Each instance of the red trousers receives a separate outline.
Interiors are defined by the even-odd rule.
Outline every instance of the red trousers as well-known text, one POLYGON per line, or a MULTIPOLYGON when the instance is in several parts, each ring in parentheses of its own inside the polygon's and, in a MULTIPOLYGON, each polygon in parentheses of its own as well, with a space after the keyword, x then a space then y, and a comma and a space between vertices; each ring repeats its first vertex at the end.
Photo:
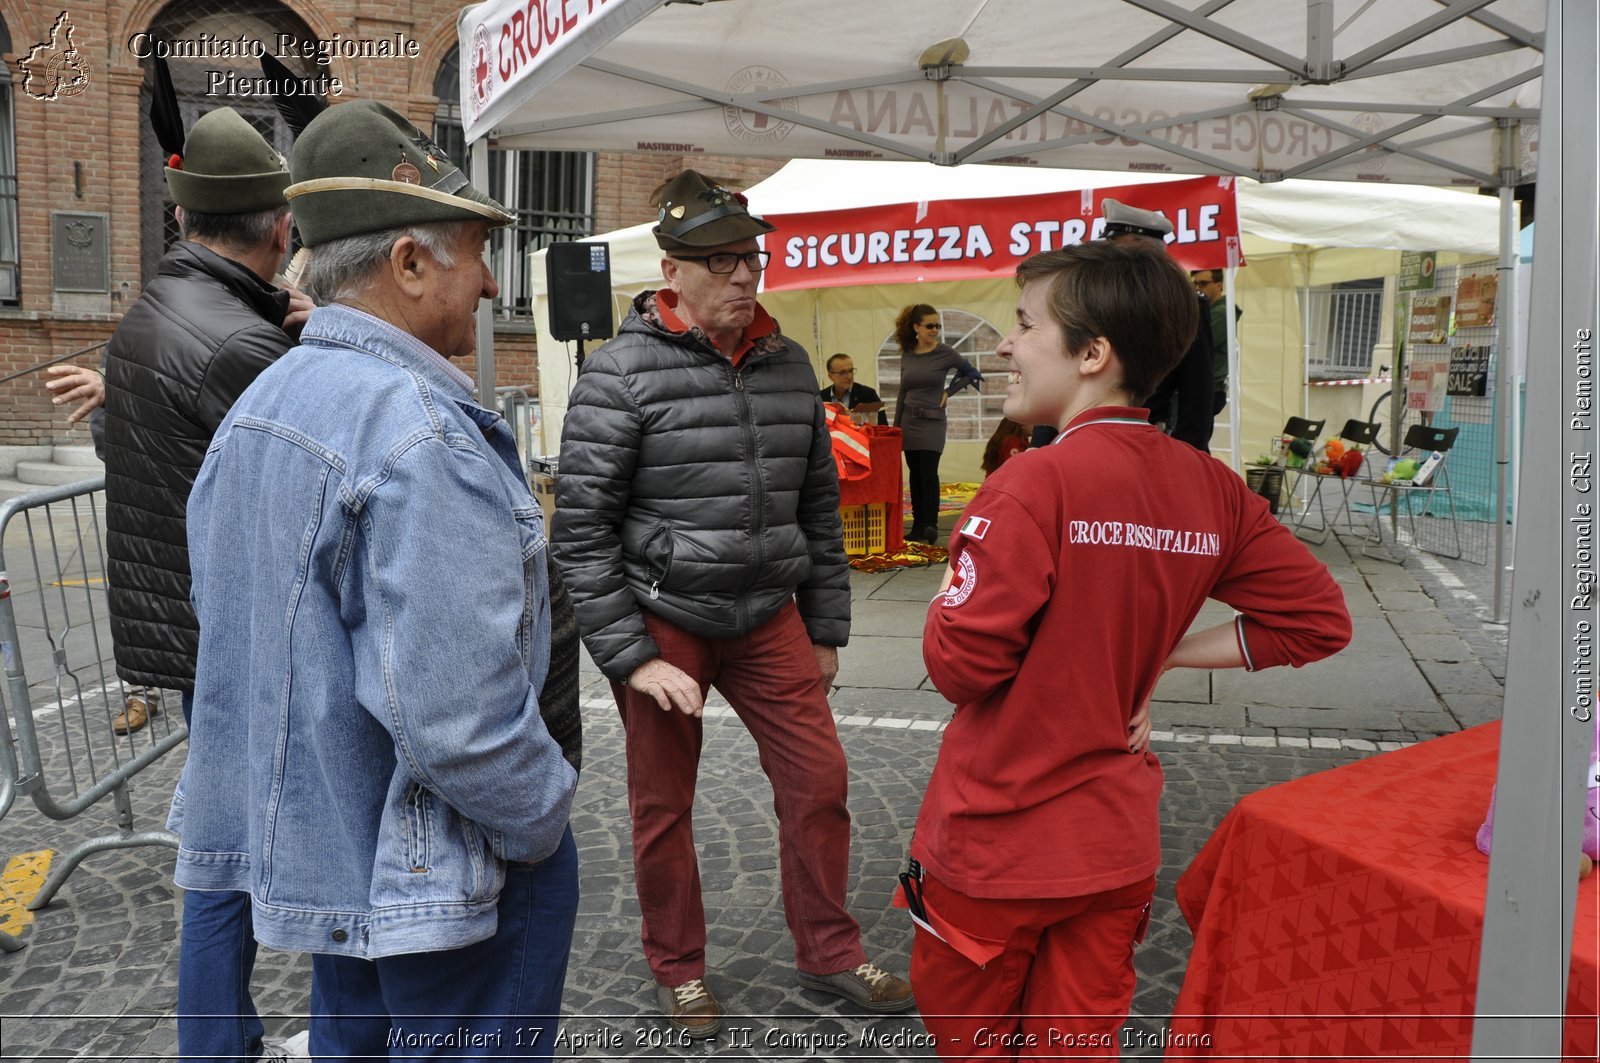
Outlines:
POLYGON ((1120 1031, 1128 1014, 1134 990, 1133 949, 1145 934, 1155 883, 1154 877, 1124 887, 1079 897, 1037 900, 977 899, 950 890, 925 871, 922 884, 923 904, 976 942, 1002 947, 1000 953, 981 967, 920 926, 916 928, 910 976, 918 1006, 942 1060, 1053 1057, 1117 1059, 1120 1055, 1120 1031))
MULTIPOLYGON (((778 822, 782 896, 800 970, 827 975, 865 963, 858 925, 845 909, 850 828, 847 767, 812 646, 793 602, 744 638, 719 641, 692 635, 646 612, 645 624, 665 660, 698 680, 702 694, 713 687, 725 697, 754 738, 762 768, 772 785, 778 822)), ((706 926, 691 818, 702 738, 702 720, 676 711, 663 711, 652 698, 612 682, 624 726, 636 885, 642 913, 642 938, 646 957, 659 983, 674 986, 705 974, 706 926)))

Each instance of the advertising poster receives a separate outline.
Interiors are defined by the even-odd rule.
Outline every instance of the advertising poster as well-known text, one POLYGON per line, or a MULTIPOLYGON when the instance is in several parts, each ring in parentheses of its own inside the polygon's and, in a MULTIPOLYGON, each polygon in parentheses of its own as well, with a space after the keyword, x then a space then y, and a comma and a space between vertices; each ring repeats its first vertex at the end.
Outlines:
POLYGON ((1498 275, 1490 273, 1463 276, 1458 282, 1456 290, 1456 328, 1486 328, 1494 325, 1498 283, 1498 275))

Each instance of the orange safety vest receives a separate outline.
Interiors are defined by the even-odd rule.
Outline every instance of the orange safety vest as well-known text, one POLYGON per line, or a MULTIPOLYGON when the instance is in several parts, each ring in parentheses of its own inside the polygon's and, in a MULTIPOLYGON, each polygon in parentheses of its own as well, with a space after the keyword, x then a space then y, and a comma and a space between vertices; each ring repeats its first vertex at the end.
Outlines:
POLYGON ((869 440, 865 431, 853 423, 848 412, 842 405, 834 403, 824 403, 824 409, 839 480, 843 482, 863 479, 871 475, 872 465, 869 440))

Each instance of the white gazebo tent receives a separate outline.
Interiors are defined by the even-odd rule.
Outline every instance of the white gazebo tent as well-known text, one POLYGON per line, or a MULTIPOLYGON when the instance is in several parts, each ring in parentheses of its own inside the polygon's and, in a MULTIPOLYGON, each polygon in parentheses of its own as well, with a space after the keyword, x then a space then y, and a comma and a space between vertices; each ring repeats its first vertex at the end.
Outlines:
MULTIPOLYGON (((1217 437, 1212 448, 1238 465, 1239 437, 1247 459, 1302 406, 1303 353, 1300 288, 1395 273, 1399 251, 1420 247, 1475 256, 1493 255, 1498 245, 1498 209, 1494 199, 1456 190, 1410 185, 1359 185, 1289 180, 1268 186, 1243 178, 1236 193, 1246 269, 1239 273, 1238 302, 1250 320, 1231 379, 1246 386, 1233 388, 1235 441, 1217 437)), ((1081 189, 1131 184, 1127 175, 1090 171, 983 166, 939 167, 921 163, 796 160, 747 191, 753 211, 770 216, 818 213, 879 204, 1058 193, 1072 204, 1081 189)), ((1012 311, 1016 290, 1008 277, 898 285, 873 284, 858 292, 834 288, 766 293, 763 301, 791 334, 808 346, 819 371, 830 353, 846 350, 857 359, 862 383, 877 385, 871 355, 889 332, 888 321, 902 304, 944 297, 938 304, 980 311, 1003 326, 1012 311)), ((549 336, 542 250, 533 254, 534 317, 538 327, 542 448, 555 452, 573 373, 573 348, 549 336)), ((660 252, 646 223, 590 238, 609 245, 615 321, 621 322, 632 294, 660 285, 660 252)), ((977 480, 982 444, 951 442, 944 464, 947 478, 977 480)))
MULTIPOLYGON (((1593 0, 1208 0, 1191 9, 1169 0, 882 0, 872 5, 853 0, 615 0, 603 5, 531 0, 492 0, 461 13, 462 99, 469 139, 495 138, 502 146, 921 160, 944 164, 983 162, 1247 176, 1269 183, 1291 177, 1468 184, 1499 188, 1502 205, 1501 345, 1513 334, 1515 223, 1511 189, 1535 170, 1540 127, 1548 131, 1537 203, 1544 236, 1535 256, 1526 460, 1529 469, 1563 470, 1568 453, 1592 453, 1592 425, 1573 406, 1591 399, 1597 241, 1594 195, 1597 14, 1593 0)), ((1473 1047, 1475 1057, 1557 1054, 1567 965, 1577 888, 1564 871, 1579 834, 1585 760, 1593 737, 1593 680, 1568 668, 1564 648, 1593 631, 1593 602, 1570 594, 1576 545, 1564 528, 1583 501, 1576 485, 1556 472, 1523 479, 1496 846, 1491 865, 1473 1047)), ((492 351, 480 344, 480 389, 492 389, 492 351)), ((1504 429, 1498 453, 1508 461, 1510 432, 1504 429)))

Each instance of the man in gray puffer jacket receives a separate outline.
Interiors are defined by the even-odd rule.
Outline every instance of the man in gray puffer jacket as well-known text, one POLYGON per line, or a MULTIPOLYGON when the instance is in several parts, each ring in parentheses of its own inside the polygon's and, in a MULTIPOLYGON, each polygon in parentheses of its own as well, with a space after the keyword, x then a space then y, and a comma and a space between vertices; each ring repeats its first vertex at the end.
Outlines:
POLYGON ((658 982, 658 1000, 672 1029, 689 1038, 712 1037, 721 1029, 721 1007, 704 983, 706 929, 691 823, 705 690, 714 686, 726 697, 752 734, 776 797, 785 912, 795 943, 799 983, 883 1013, 912 1006, 909 984, 866 961, 857 924, 844 908, 849 844, 846 765, 826 697, 848 634, 850 589, 838 514, 839 492, 815 376, 807 351, 782 334, 754 297, 767 256, 755 239, 774 227, 749 213, 740 196, 689 170, 657 192, 664 289, 639 295, 618 336, 587 362, 572 393, 564 427, 552 539, 589 651, 610 682, 625 726, 635 866, 645 953, 658 982))

